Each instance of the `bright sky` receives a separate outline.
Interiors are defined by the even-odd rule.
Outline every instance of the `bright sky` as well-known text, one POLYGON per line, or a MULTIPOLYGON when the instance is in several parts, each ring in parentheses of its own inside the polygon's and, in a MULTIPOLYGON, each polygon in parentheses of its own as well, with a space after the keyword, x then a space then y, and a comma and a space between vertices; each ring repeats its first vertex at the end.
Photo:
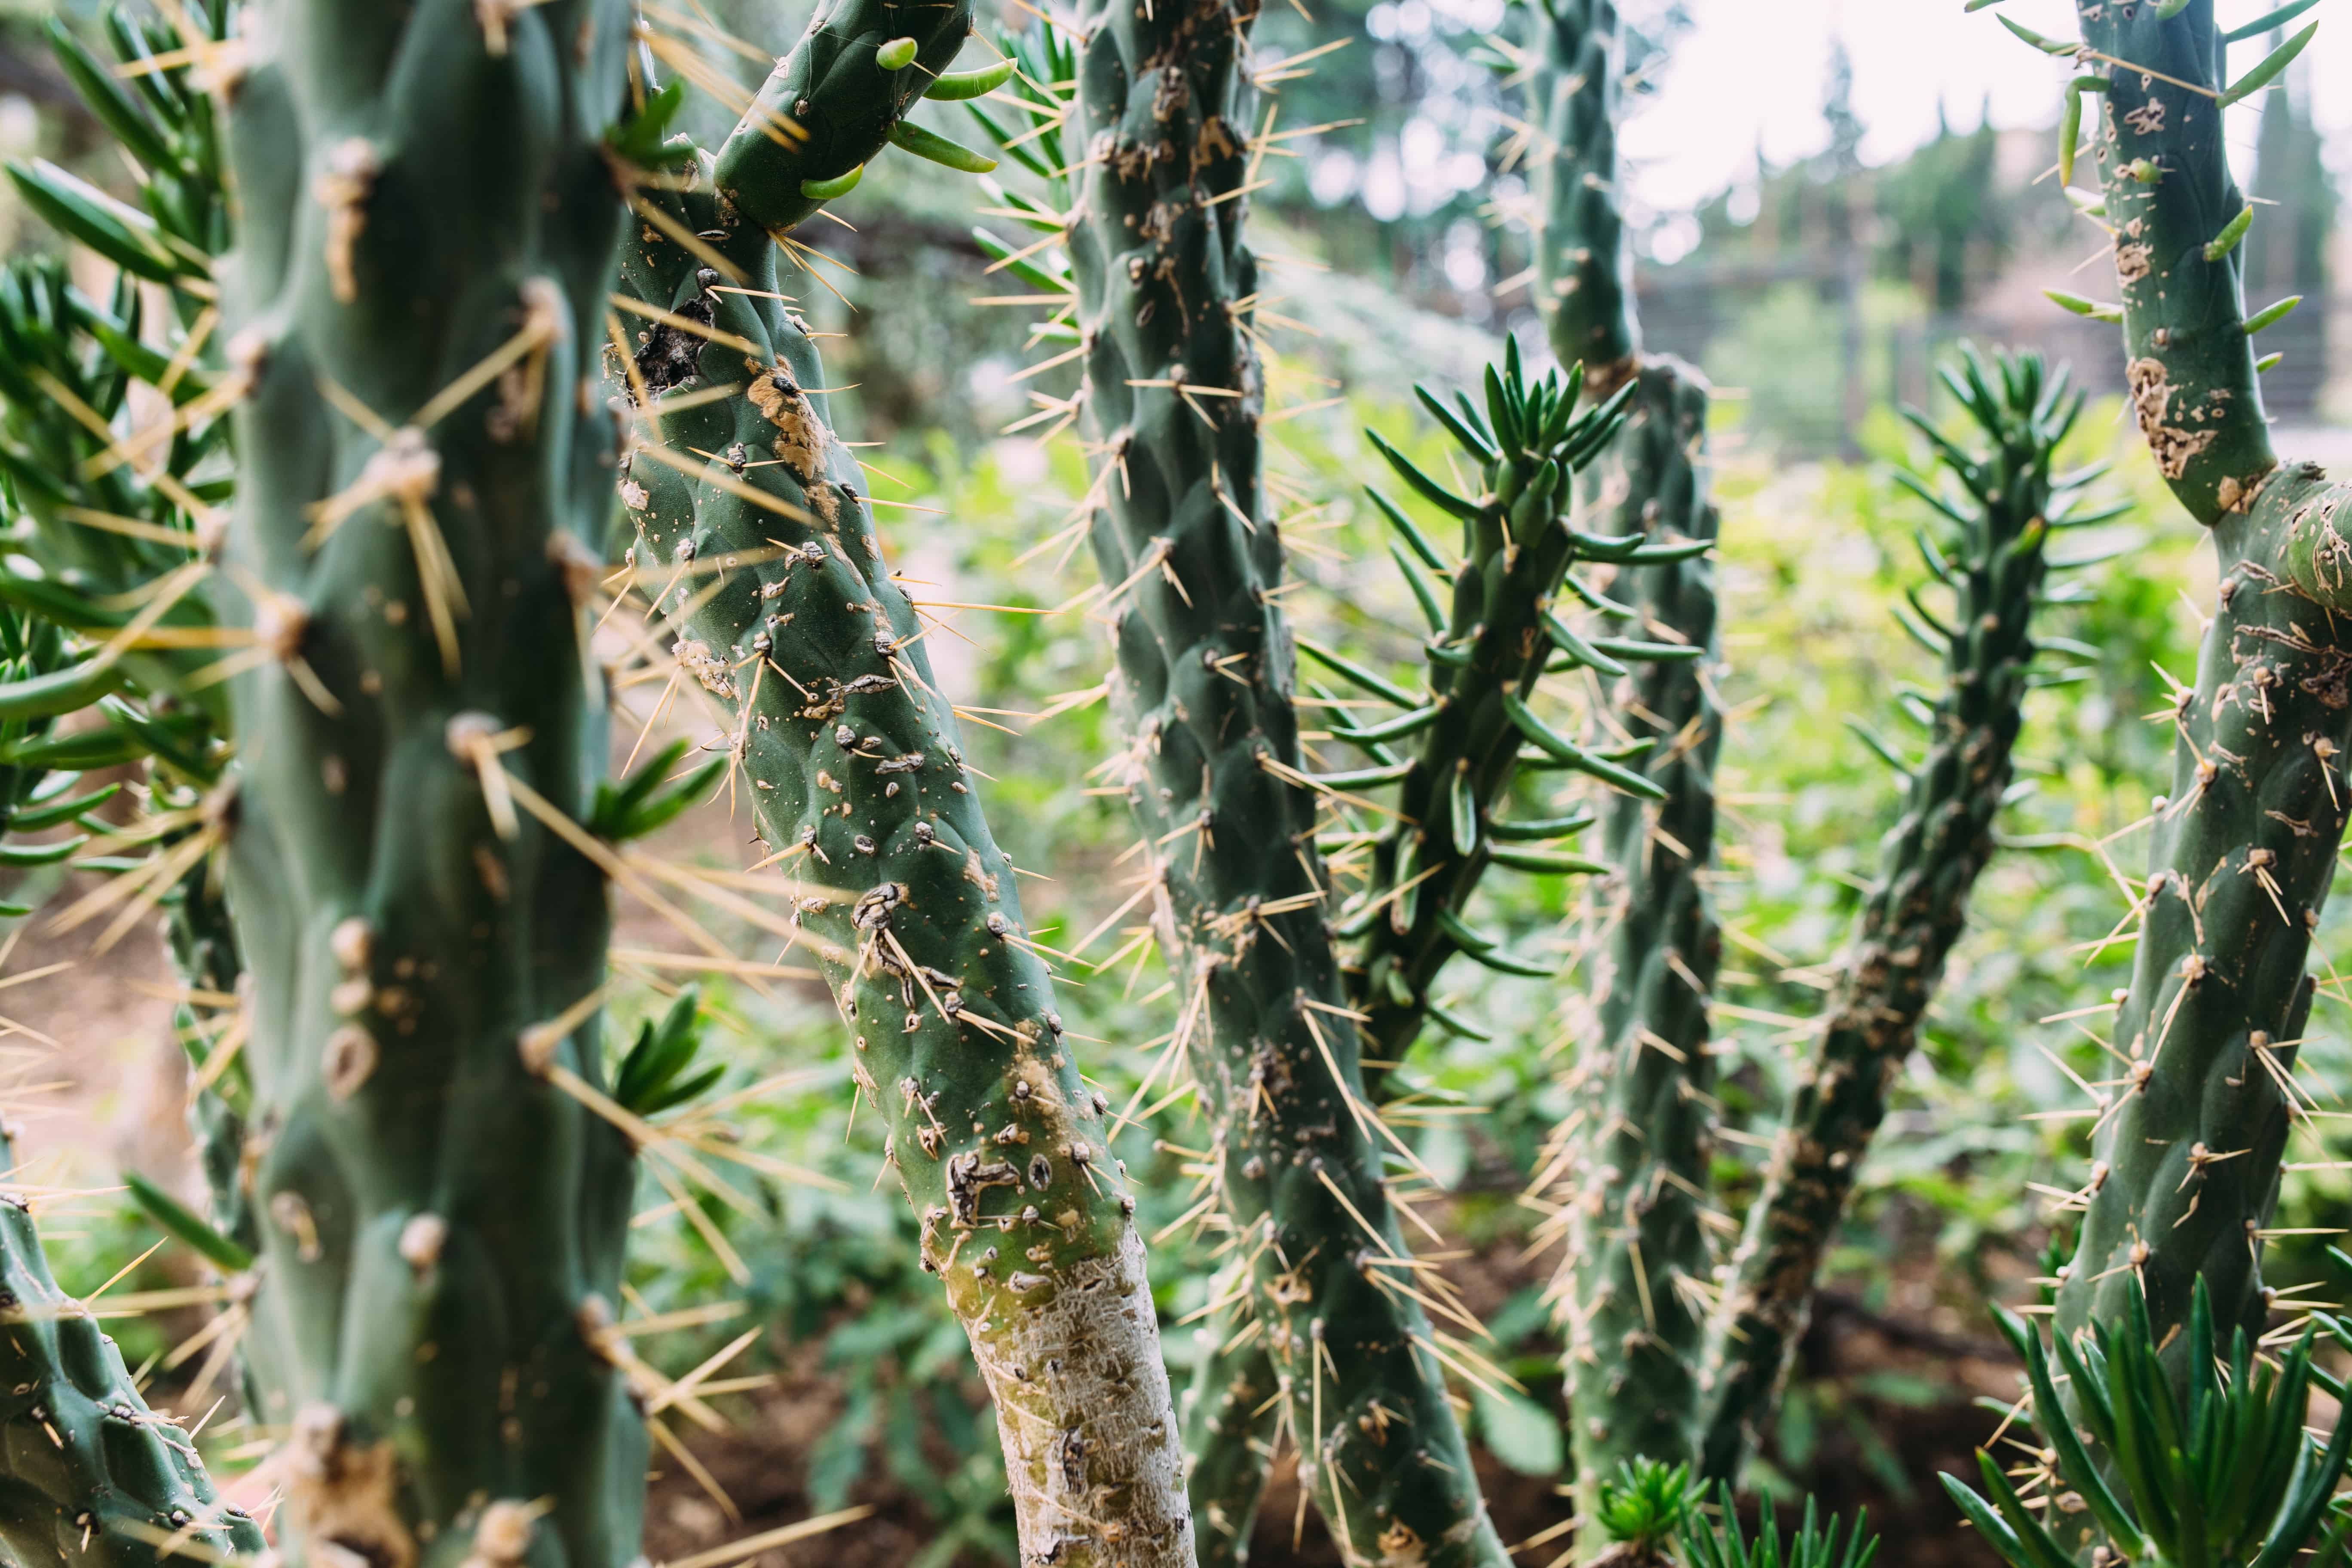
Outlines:
MULTIPOLYGON (((1991 10, 1964 14, 1960 0, 1685 0, 1696 26, 1677 39, 1661 83, 1622 137, 1644 199, 1658 209, 1687 209, 1746 174, 1760 137, 1767 157, 1780 163, 1822 148, 1828 137, 1821 114, 1832 37, 1843 35, 1853 61, 1855 108, 1868 130, 1863 155, 1874 164, 1895 157, 1934 134, 1939 94, 1957 129, 1972 128, 1988 90, 1996 126, 2055 125, 2067 64, 2033 52, 1998 24, 1991 10)), ((2352 175, 2352 8, 2325 5, 2297 22, 2322 19, 2321 31, 2303 56, 2322 126, 2335 132, 2330 161, 2341 174, 2352 175)), ((2079 37, 2072 0, 2009 0, 1999 9, 2048 37, 2079 37)), ((2219 0, 2223 26, 2236 25, 2274 8, 2279 0, 2219 0)), ((2263 58, 2263 44, 2250 40, 2231 48, 2232 68, 2243 71, 2263 58)), ((2240 137, 2251 142, 2251 114, 2240 137)))

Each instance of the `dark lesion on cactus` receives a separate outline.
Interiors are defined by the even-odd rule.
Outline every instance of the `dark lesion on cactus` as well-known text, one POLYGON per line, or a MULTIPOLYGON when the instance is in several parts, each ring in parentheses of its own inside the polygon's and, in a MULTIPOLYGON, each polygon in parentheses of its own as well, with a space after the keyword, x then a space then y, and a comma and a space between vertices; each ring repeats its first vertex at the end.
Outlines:
MULTIPOLYGON (((648 394, 656 395, 694 382, 699 374, 699 358, 708 338, 671 322, 652 321, 636 333, 635 369, 648 394)), ((677 305, 672 313, 704 328, 711 328, 716 312, 707 294, 699 292, 677 305)), ((717 272, 706 268, 698 275, 706 288, 719 280, 717 272)))

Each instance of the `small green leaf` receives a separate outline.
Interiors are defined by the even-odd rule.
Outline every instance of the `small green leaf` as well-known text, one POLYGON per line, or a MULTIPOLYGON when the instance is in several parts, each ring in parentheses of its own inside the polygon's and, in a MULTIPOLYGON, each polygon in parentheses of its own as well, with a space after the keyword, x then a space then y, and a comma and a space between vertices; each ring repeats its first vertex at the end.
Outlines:
POLYGON ((162 1228, 229 1273, 241 1273, 252 1268, 254 1254, 221 1233, 153 1184, 136 1173, 125 1172, 123 1180, 134 1201, 162 1228))
POLYGON ((2274 324, 2294 311, 2302 301, 2302 296, 2294 295, 2284 298, 2246 320, 2243 330, 2246 335, 2251 337, 2274 324))
POLYGON ((2249 230, 2254 215, 2253 205, 2250 202, 2203 248, 2204 258, 2209 262, 2219 262, 2235 249, 2249 230))
POLYGON ((985 67, 964 72, 944 74, 936 79, 926 91, 923 97, 933 101, 962 101, 982 97, 1001 87, 1016 73, 1016 61, 1003 59, 985 67))
POLYGON ((1495 1037, 1492 1032, 1469 1022, 1433 1000, 1423 1003, 1424 1010, 1429 1017, 1451 1033, 1462 1037, 1484 1043, 1491 1042, 1495 1037))
POLYGON ((2124 318, 2121 305, 2095 301, 2058 289, 2044 289, 2045 296, 2061 308, 2084 318, 2107 322, 2121 322, 2124 318))
POLYGON ((27 164, 10 163, 7 172, 28 205, 69 238, 77 240, 137 277, 165 283, 200 275, 203 269, 175 257, 165 245, 153 220, 44 159, 27 164))
POLYGON ((894 73, 904 69, 915 60, 919 48, 918 41, 913 37, 902 37, 886 42, 877 48, 875 58, 877 66, 884 71, 894 73))
POLYGON ((2058 168, 2062 188, 2071 185, 2080 134, 2083 106, 2082 89, 2076 82, 2070 82, 2064 91, 2062 122, 2059 133, 2058 168))
POLYGON ((2035 48, 2054 56, 2070 56, 2075 54, 2081 47, 2078 43, 2058 41, 2026 27, 2004 16, 1996 18, 2014 35, 2035 48))
POLYGON ((803 179, 800 184, 800 194, 810 200, 829 201, 847 194, 856 187, 862 178, 864 166, 861 163, 844 174, 828 179, 803 179))
POLYGON ((1362 727, 1334 724, 1331 731, 1337 739, 1361 745, 1388 742, 1417 732, 1435 721, 1444 708, 1441 702, 1428 705, 1379 723, 1362 727))
POLYGON ((2308 45, 2317 31, 2319 24, 2315 21, 2292 37, 2253 68, 2221 93, 2217 107, 2226 108, 2263 89, 2278 77, 2308 45))
POLYGON ((908 121, 902 121, 891 128, 888 138, 893 144, 915 155, 959 172, 972 174, 988 174, 998 166, 996 160, 908 121))
MULTIPOLYGON (((1412 550, 1431 571, 1445 572, 1444 563, 1435 549, 1412 521, 1388 497, 1367 485, 1366 492, 1412 550)), ((1441 619, 1437 624, 1441 626, 1445 623, 1441 619)))
POLYGON ((1416 710, 1423 706, 1424 700, 1318 643, 1302 637, 1294 637, 1297 649, 1360 688, 1407 710, 1416 710))
POLYGON ((1455 766, 1446 783, 1448 825, 1454 847, 1458 854, 1467 856, 1475 852, 1478 842, 1478 811, 1473 785, 1466 767, 1455 766))
POLYGON ((1507 1390, 1496 1392, 1480 1388, 1474 1391, 1473 1397, 1480 1439, 1497 1460, 1512 1470, 1533 1477, 1547 1477, 1558 1474, 1565 1461, 1565 1446, 1559 1422, 1550 1413, 1523 1394, 1507 1390))
POLYGON ((2318 4, 2320 0, 2291 0, 2291 3, 2262 15, 2246 23, 2221 34, 2224 44, 2232 44, 2262 37, 2308 11, 2318 4))
POLYGON ((1418 467, 1375 432, 1368 429, 1366 435, 1375 448, 1402 478, 1425 499, 1456 517, 1466 521, 1479 516, 1482 509, 1478 502, 1457 496, 1422 471, 1418 467))
POLYGON ((1551 875, 1606 875, 1613 868, 1607 864, 1565 852, 1502 847, 1498 845, 1488 849, 1492 863, 1512 869, 1532 874, 1551 875))

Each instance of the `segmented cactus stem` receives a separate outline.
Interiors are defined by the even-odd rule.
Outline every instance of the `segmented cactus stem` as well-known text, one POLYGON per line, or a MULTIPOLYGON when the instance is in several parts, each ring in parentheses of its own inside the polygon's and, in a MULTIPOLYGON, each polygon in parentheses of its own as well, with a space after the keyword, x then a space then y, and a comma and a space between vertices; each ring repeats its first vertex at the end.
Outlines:
MULTIPOLYGON (((16 1192, 0 1192, 0 1547, 26 1568, 86 1563, 91 1568, 150 1568, 173 1559, 165 1548, 179 1544, 188 1553, 259 1555, 265 1543, 252 1519, 219 1498, 192 1443, 170 1418, 152 1411, 96 1317, 56 1285, 27 1200, 16 1192)), ((10 1139, 0 1131, 0 1169, 16 1166, 10 1139)))
POLYGON ((2272 1206, 2294 1106, 2284 1082, 2311 1005, 2308 952, 2345 826, 2344 747, 2352 743, 2352 641, 2337 628, 2352 596, 2345 533, 2352 520, 2352 490, 2311 464, 2279 462, 2263 416, 2234 233, 2248 205, 2230 175, 2220 102, 2277 74, 2268 60, 2234 77, 2210 1, 2124 7, 2082 1, 2077 6, 2096 110, 2089 145, 2114 252, 2133 410, 2160 470, 2185 508, 2212 529, 2221 568, 2218 601, 2202 645, 2194 687, 2180 693, 2173 782, 2156 816, 2130 985, 2110 1037, 2125 1061, 2096 1124, 2081 1237, 2058 1298, 2058 1331, 2124 1321, 2128 1293, 2141 1293, 2159 1342, 2186 1317, 2194 1280, 2204 1279, 2220 1323, 2262 1329, 2259 1234, 2272 1206))
MULTIPOLYGON (((1093 541, 1105 582, 1121 585, 1112 603, 1119 668, 1113 701, 1129 737, 1129 794, 1147 841, 1160 845, 1159 920, 1188 1016, 1187 1056, 1214 1129, 1218 1192, 1251 1271, 1255 1310, 1301 1447, 1301 1479, 1349 1560, 1500 1564, 1505 1556, 1481 1504, 1425 1316, 1402 1286, 1404 1249, 1385 1191, 1316 850, 1317 799, 1300 778, 1290 638, 1270 594, 1281 582, 1281 544, 1260 504, 1258 427, 1264 389, 1245 332, 1257 268, 1242 237, 1252 130, 1246 44, 1255 5, 1181 0, 1152 6, 1105 5, 1089 16, 1076 110, 1085 162, 1070 237, 1087 375, 1086 425, 1114 472, 1101 488, 1093 541)), ((1228 1512, 1202 1542, 1205 1561, 1238 1561, 1249 1522, 1228 1512)))
POLYGON ((2031 356, 1986 368, 1972 357, 1954 390, 1985 440, 1980 453, 1940 446, 1965 494, 1938 505, 1958 527, 1953 548, 1929 559, 1954 596, 1949 629, 1919 610, 1914 628, 1944 650, 1946 683, 1928 721, 1927 751, 1910 772, 1902 816, 1883 847, 1879 870, 1855 923, 1822 1026, 1776 1140, 1707 1346, 1701 1474, 1733 1480, 1778 1390, 1806 1321, 1822 1258, 1834 1241, 1858 1173, 1953 945, 1965 931, 1969 894, 1994 851, 1993 822, 2012 781, 2013 754, 2035 650, 2030 629, 2045 582, 2049 532, 2067 521, 2077 488, 2051 472, 2055 451, 2078 415, 2082 400, 2031 356))
POLYGON ((677 660, 731 731, 730 764, 797 896, 798 939, 820 958, 855 1034, 855 1079, 889 1126, 888 1157, 922 1218, 923 1267, 941 1276, 996 1404, 1024 1557, 1041 1563, 1190 1568, 1193 1554, 1179 1438, 1131 1197, 1100 1098, 1083 1085, 1045 964, 1026 938, 1013 872, 988 829, 949 702, 938 693, 916 608, 888 574, 856 461, 829 427, 820 357, 803 322, 780 302, 775 244, 886 145, 971 31, 967 3, 927 7, 869 0, 816 16, 715 161, 694 163, 695 189, 652 197, 668 220, 643 227, 625 253, 624 289, 659 315, 605 371, 637 426, 621 480, 638 577, 669 618, 677 660))
POLYGON ((225 362, 237 380, 238 489, 212 597, 255 651, 226 683, 239 755, 207 817, 225 842, 228 901, 254 986, 247 1047, 255 1102, 244 1152, 262 1237, 247 1346, 265 1426, 283 1433, 285 1548, 399 1568, 427 1563, 619 1568, 638 1557, 646 1442, 626 1343, 614 1327, 641 1135, 606 1098, 600 1032, 612 855, 584 829, 604 770, 605 692, 586 647, 615 456, 593 363, 626 216, 602 133, 626 104, 631 10, 618 0, 552 0, 532 6, 274 0, 248 14, 227 114, 240 247, 225 296, 225 362))
MULTIPOLYGON (((608 385, 642 384, 656 400, 634 408, 641 431, 621 486, 637 535, 637 574, 668 617, 677 658, 731 731, 731 760, 766 839, 796 889, 797 942, 820 958, 855 1035, 854 1078, 889 1126, 888 1156, 921 1217, 924 1268, 941 1276, 994 1400, 1026 1558, 1067 1564, 1189 1565, 1193 1557, 1179 1441, 1131 1197, 1100 1097, 1083 1084, 1044 963, 1026 937, 1013 870, 989 832, 950 709, 929 664, 917 610, 887 572, 856 460, 826 424, 819 356, 802 322, 775 300, 774 247, 756 230, 727 251, 742 264, 749 292, 718 285, 693 256, 656 237, 629 247, 626 287, 676 317, 709 321, 712 339, 649 334, 632 366, 608 368, 608 385), (699 388, 741 385, 718 400, 699 400, 699 388), (663 413, 664 393, 689 405, 663 413)), ((723 234, 727 220, 705 196, 683 209, 700 233, 723 234)))
MULTIPOLYGON (((1566 1365, 1570 1434, 1588 1548, 1603 1550, 1597 1487, 1637 1458, 1680 1465, 1693 1459, 1711 1253, 1706 1234, 1715 1100, 1708 1004, 1720 962, 1721 938, 1707 882, 1716 829, 1714 771, 1724 726, 1709 672, 1717 657, 1714 563, 1706 556, 1623 571, 1609 590, 1633 609, 1633 628, 1704 650, 1701 661, 1638 665, 1610 696, 1628 731, 1656 745, 1639 766, 1664 794, 1654 804, 1622 794, 1608 803, 1603 858, 1617 869, 1603 892, 1609 929, 1593 977, 1599 1031, 1570 1078, 1580 1123, 1566 1133, 1576 1152, 1565 1184, 1571 1216, 1557 1289, 1569 1329, 1566 1365)), ((1669 358, 1644 361, 1629 419, 1589 484, 1622 532, 1643 531, 1664 541, 1715 539, 1718 525, 1706 468, 1706 389, 1696 372, 1669 358)))
MULTIPOLYGON (((1567 1396, 1583 1548, 1597 1556, 1613 1544, 1600 1489, 1627 1464, 1687 1465, 1697 1456, 1698 1364, 1705 1339, 1715 1071, 1708 1009, 1722 943, 1706 880, 1717 827, 1713 776, 1724 723, 1710 678, 1717 656, 1715 565, 1702 555, 1624 570, 1610 586, 1637 634, 1703 650, 1699 661, 1634 666, 1611 697, 1626 731, 1656 748, 1638 765, 1663 798, 1615 795, 1605 813, 1607 935, 1593 975, 1598 1032, 1570 1074, 1573 1110, 1561 1131, 1568 1241, 1553 1288, 1567 1325, 1567 1396)), ((1707 386, 1695 370, 1669 357, 1642 355, 1617 138, 1623 92, 1624 28, 1612 0, 1552 0, 1528 6, 1533 56, 1527 82, 1539 303, 1557 354, 1587 363, 1588 387, 1601 394, 1631 376, 1638 384, 1625 426, 1581 486, 1618 534, 1713 542, 1718 532, 1706 452, 1707 386)))

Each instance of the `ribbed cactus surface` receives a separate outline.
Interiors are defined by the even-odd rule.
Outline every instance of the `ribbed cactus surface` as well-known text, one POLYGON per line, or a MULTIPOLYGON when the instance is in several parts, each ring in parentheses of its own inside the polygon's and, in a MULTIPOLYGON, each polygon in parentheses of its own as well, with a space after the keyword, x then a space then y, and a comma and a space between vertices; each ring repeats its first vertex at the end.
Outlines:
POLYGON ((616 447, 593 364, 625 216, 603 136, 625 106, 630 10, 614 0, 551 0, 539 5, 278 0, 248 9, 227 122, 240 229, 225 293, 226 373, 236 379, 238 487, 214 597, 255 655, 228 684, 238 758, 214 811, 226 843, 227 893, 253 984, 247 1021, 256 1110, 246 1140, 262 1250, 248 1349, 266 1426, 284 1434, 281 1550, 320 1560, 617 1568, 637 1557, 646 1445, 614 1324, 635 1170, 634 1138, 605 1098, 598 1016, 609 916, 602 848, 585 828, 604 765, 604 693, 585 644, 616 447))
POLYGON ((903 120, 925 92, 969 98, 1006 79, 1008 65, 942 77, 971 30, 968 5, 919 6, 885 0, 816 16, 715 160, 676 140, 648 152, 688 174, 688 188, 651 195, 662 221, 644 225, 625 249, 623 289, 652 314, 604 374, 635 426, 620 484, 637 582, 667 616, 681 670, 731 730, 728 760, 796 898, 793 924, 824 968, 854 1035, 856 1082, 889 1126, 888 1157, 922 1218, 923 1267, 942 1278, 996 1405, 1025 1561, 1185 1568, 1194 1560, 1176 1426, 1134 1206, 1100 1097, 1084 1086, 1045 964, 1025 933, 1014 873, 989 830, 951 710, 931 670, 920 613, 888 572, 857 463, 831 430, 819 353, 780 291, 777 244, 890 143, 950 165, 988 163, 903 120))
MULTIPOLYGON (((153 1568, 158 1563, 230 1552, 257 1556, 265 1544, 253 1520, 219 1499, 188 1436, 169 1418, 152 1412, 138 1390, 116 1346, 87 1307, 59 1289, 51 1273, 29 1203, 22 1194, 0 1191, 0 1547, 20 1568, 153 1568)), ((0 1132, 0 1168, 16 1165, 10 1140, 0 1132)))
MULTIPOLYGON (((1657 801, 1619 794, 1607 805, 1601 848, 1614 871, 1601 897, 1609 931, 1593 973, 1598 1034, 1570 1076, 1580 1123, 1568 1133, 1576 1152, 1565 1184, 1571 1213, 1559 1283, 1568 1329, 1568 1401, 1581 1514, 1598 1521, 1598 1485, 1638 1457, 1677 1465, 1692 1458, 1709 1252, 1701 1216, 1707 1205, 1715 1100, 1708 1008, 1722 944, 1707 880, 1716 826, 1714 772, 1724 724, 1708 668, 1717 651, 1714 562, 1699 557, 1622 570, 1609 592, 1633 611, 1628 626, 1701 651, 1702 660, 1636 665, 1611 696, 1626 731, 1654 746, 1634 766, 1661 791, 1657 801)), ((1645 532, 1663 542, 1714 540, 1718 519, 1706 485, 1705 385, 1689 367, 1663 357, 1643 363, 1625 425, 1588 484, 1621 532, 1645 532)))
POLYGON ((2313 464, 2280 460, 2263 414, 2251 331, 2278 315, 2275 306, 2250 316, 2242 294, 2238 239, 2261 220, 2231 178, 2220 101, 2243 97, 2277 77, 2282 58, 2231 60, 2210 0, 2179 5, 2077 5, 2083 45, 2094 52, 2074 89, 2090 94, 2089 164, 2101 184, 2098 218, 2112 235, 2132 408, 2159 469, 2184 507, 2213 531, 2220 587, 2192 688, 2179 700, 2174 776, 2155 817, 2130 986, 2109 1036, 2120 1058, 2095 1130, 2081 1237, 2057 1301, 2060 1333, 2123 1321, 2128 1296, 2142 1296, 2160 1344, 2187 1316, 2194 1280, 2205 1281, 2221 1331, 2263 1326, 2257 1236, 2273 1199, 2294 1108, 2284 1081, 2310 1009, 2309 950, 2346 822, 2343 753, 2352 736, 2340 613, 2352 605, 2352 491, 2313 464))

